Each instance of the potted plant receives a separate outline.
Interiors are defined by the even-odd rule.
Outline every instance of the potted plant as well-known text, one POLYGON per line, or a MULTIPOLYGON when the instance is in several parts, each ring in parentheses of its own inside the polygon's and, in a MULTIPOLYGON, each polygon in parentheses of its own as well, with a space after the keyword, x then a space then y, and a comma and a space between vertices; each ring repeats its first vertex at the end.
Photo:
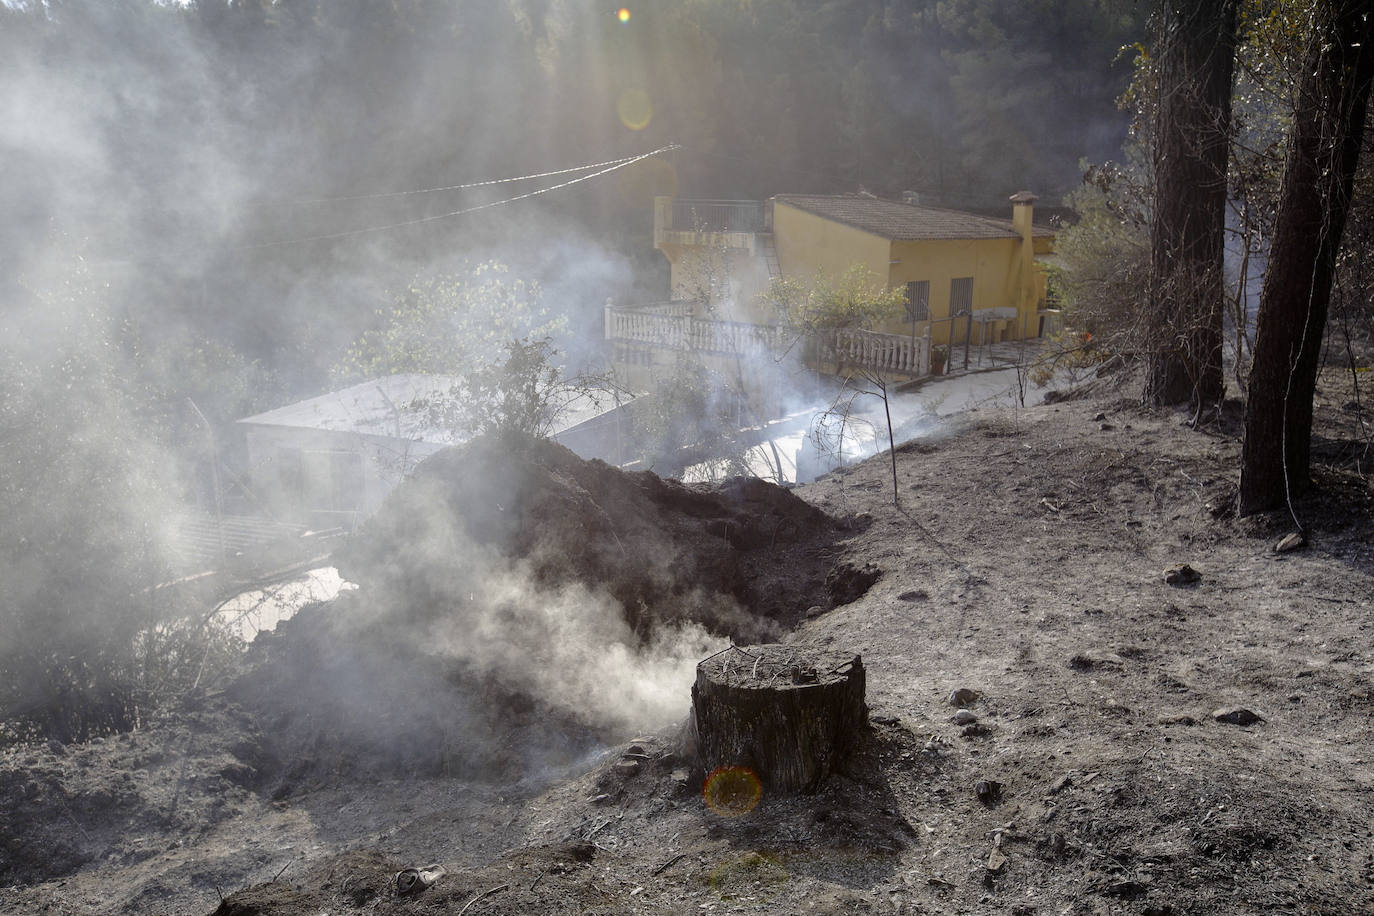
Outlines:
POLYGON ((932 375, 943 375, 946 364, 948 352, 946 347, 942 345, 938 345, 931 348, 930 357, 930 371, 932 375))

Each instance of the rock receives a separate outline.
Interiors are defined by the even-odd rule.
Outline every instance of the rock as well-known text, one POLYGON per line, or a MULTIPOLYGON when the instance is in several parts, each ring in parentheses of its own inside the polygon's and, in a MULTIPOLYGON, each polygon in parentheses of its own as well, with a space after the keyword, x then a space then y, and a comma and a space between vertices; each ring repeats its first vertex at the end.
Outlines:
POLYGON ((1066 773, 1057 779, 1048 789, 1048 794, 1052 795, 1057 794, 1067 788, 1072 784, 1072 773, 1066 773))
POLYGON ((1290 532, 1277 542, 1274 547, 1273 551, 1280 554, 1294 551, 1307 547, 1307 542, 1304 536, 1301 532, 1290 532))
POLYGON ((638 774, 642 768, 641 761, 632 759, 623 759, 618 761, 612 768, 614 773, 621 778, 629 778, 638 774))
POLYGON ((612 801, 612 797, 606 793, 601 793, 588 799, 588 802, 593 805, 602 806, 608 804, 612 801))
POLYGON ((1068 662, 1069 667, 1078 671, 1087 671, 1108 668, 1120 668, 1124 666, 1125 659, 1113 653, 1089 652, 1075 654, 1068 662))
POLYGON ((970 725, 978 721, 978 715, 967 709, 960 709, 951 717, 951 721, 955 724, 961 726, 970 725))
POLYGON ((1218 722, 1243 726, 1248 726, 1265 720, 1263 716, 1247 708, 1239 706, 1216 709, 1212 714, 1213 719, 1218 722))
POLYGON ((961 732, 961 737, 968 738, 985 737, 993 731, 986 725, 979 723, 974 723, 964 727, 961 732))
POLYGON ((866 594, 873 584, 881 578, 883 571, 874 563, 865 563, 860 567, 848 562, 843 562, 830 571, 826 576, 825 589, 833 608, 851 603, 866 594))
POLYGON ((220 776, 231 784, 246 788, 250 788, 257 782, 258 776, 257 770, 251 766, 238 761, 234 761, 222 767, 218 772, 220 776))
POLYGON ((1003 787, 1001 783, 994 780, 979 780, 974 787, 976 796, 985 806, 992 807, 1000 801, 1003 787))
POLYGON ((644 746, 640 744, 630 744, 624 753, 627 755, 638 755, 642 756, 646 754, 644 746))
POLYGON ((1093 422, 1100 422, 1106 420, 1106 414, 1103 412, 1098 412, 1093 418, 1093 422))
POLYGON ((1098 426, 1100 431, 1111 431, 1115 429, 1115 425, 1108 423, 1102 423, 1098 426))
POLYGON ((61 757, 66 756, 67 752, 66 746, 56 739, 49 739, 46 746, 49 751, 56 756, 61 757))
POLYGON ((994 847, 990 853, 986 865, 987 872, 995 873, 1000 872, 1007 862, 1007 858, 998 847, 994 847))
POLYGON ((1163 576, 1165 583, 1175 587, 1181 587, 1193 585, 1199 583, 1202 578, 1201 574, 1186 563, 1165 569, 1163 576))
POLYGON ((917 589, 903 592, 897 596, 900 601, 911 602, 927 600, 929 597, 929 593, 922 589, 917 589))
POLYGON ((965 707, 970 705, 977 701, 980 697, 979 692, 969 687, 961 687, 954 690, 950 695, 948 699, 948 705, 958 707, 965 707))
POLYGON ((1103 894, 1117 897, 1127 900, 1136 900, 1145 895, 1149 888, 1144 882, 1130 879, 1124 879, 1112 882, 1102 889, 1103 894))

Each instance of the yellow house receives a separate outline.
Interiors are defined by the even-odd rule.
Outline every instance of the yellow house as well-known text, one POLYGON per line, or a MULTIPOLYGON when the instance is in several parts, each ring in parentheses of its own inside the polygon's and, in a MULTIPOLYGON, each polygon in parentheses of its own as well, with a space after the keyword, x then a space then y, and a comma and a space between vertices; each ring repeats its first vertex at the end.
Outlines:
POLYGON ((794 341, 762 295, 779 276, 810 282, 819 272, 836 279, 858 264, 906 296, 906 313, 875 329, 837 331, 812 352, 830 354, 811 367, 827 373, 839 364, 864 365, 914 378, 932 370, 932 346, 969 343, 978 346, 1043 334, 1048 274, 1036 260, 1053 252, 1054 231, 1033 225, 1034 194, 1024 191, 1010 197, 1010 219, 857 195, 780 195, 766 201, 686 200, 659 198, 655 200, 654 245, 670 262, 671 300, 665 303, 606 308, 606 334, 615 367, 635 384, 645 388, 684 351, 693 351, 706 365, 738 366, 742 356, 788 349, 794 341))
POLYGON ((1021 192, 1013 196, 1011 220, 860 196, 780 196, 773 199, 772 223, 779 267, 783 276, 806 277, 819 270, 836 277, 857 263, 867 266, 874 276, 885 278, 889 288, 907 289, 908 316, 876 330, 894 334, 923 333, 927 326, 936 345, 963 338, 972 322, 975 343, 1040 336, 1039 312, 1045 305, 1047 276, 1034 257, 1051 253, 1054 232, 1032 225, 1033 193, 1021 192))

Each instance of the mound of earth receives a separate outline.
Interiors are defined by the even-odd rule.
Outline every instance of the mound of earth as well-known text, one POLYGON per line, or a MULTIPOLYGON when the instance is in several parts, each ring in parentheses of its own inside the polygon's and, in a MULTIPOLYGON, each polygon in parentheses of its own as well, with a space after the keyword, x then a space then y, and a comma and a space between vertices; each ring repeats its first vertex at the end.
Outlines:
POLYGON ((626 694, 696 661, 710 636, 749 643, 776 637, 816 605, 856 598, 868 585, 835 591, 827 557, 842 526, 786 490, 758 479, 738 479, 696 488, 584 460, 552 441, 494 435, 433 456, 398 488, 337 559, 342 575, 359 586, 330 603, 307 609, 255 647, 256 665, 230 692, 262 722, 273 793, 282 798, 345 772, 449 774, 475 778, 502 777, 565 765, 647 723, 610 708, 622 699, 604 695, 624 682, 626 694))
POLYGON ((632 630, 690 619, 739 642, 764 642, 797 624, 809 607, 824 603, 827 549, 845 527, 787 490, 755 478, 733 478, 716 485, 689 486, 645 472, 628 473, 599 461, 585 461, 554 441, 510 434, 484 437, 428 458, 388 499, 336 559, 341 574, 367 592, 386 595, 390 613, 403 620, 446 611, 467 588, 466 579, 488 551, 525 563, 537 582, 548 586, 578 581, 606 591, 621 605, 632 630))

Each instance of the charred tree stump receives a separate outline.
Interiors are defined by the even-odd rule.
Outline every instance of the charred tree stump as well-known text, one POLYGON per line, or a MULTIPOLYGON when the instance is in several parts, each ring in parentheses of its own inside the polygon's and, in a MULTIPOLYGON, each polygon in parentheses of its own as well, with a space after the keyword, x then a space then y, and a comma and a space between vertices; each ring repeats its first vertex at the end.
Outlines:
POLYGON ((694 719, 702 768, 709 773, 726 768, 746 768, 752 771, 770 794, 814 793, 852 750, 867 719, 864 667, 858 654, 778 645, 763 645, 744 648, 734 646, 699 663, 692 692, 694 719))

